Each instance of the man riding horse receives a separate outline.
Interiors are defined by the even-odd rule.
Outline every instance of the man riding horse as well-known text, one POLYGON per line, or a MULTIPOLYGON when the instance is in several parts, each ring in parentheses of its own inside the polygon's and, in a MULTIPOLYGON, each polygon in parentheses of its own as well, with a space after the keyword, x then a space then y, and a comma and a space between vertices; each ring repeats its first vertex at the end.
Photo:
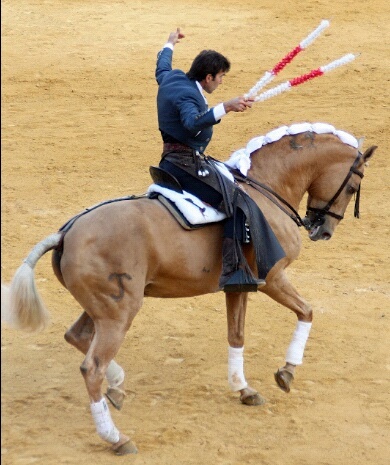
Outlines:
MULTIPOLYGON (((157 98, 158 122, 163 141, 163 154, 157 170, 151 167, 151 174, 157 184, 162 177, 171 175, 182 189, 200 198, 201 200, 227 215, 224 226, 222 251, 223 257, 223 268, 219 285, 225 292, 240 291, 247 292, 256 291, 258 287, 265 284, 266 270, 258 269, 258 278, 253 275, 244 258, 241 247, 243 243, 254 241, 254 236, 249 233, 249 218, 257 208, 234 181, 221 174, 215 165, 215 160, 203 154, 211 139, 214 125, 219 123, 222 117, 231 112, 242 112, 251 107, 254 100, 239 96, 209 109, 203 92, 211 94, 222 82, 223 78, 230 68, 229 60, 214 50, 204 50, 195 58, 188 73, 178 70, 172 70, 173 46, 186 36, 178 29, 169 35, 168 41, 158 55, 155 75, 159 86, 157 98)), ((263 247, 261 255, 270 253, 270 262, 280 258, 280 251, 274 255, 272 243, 267 248, 263 247)), ((261 263, 257 260, 258 268, 262 268, 261 263)))

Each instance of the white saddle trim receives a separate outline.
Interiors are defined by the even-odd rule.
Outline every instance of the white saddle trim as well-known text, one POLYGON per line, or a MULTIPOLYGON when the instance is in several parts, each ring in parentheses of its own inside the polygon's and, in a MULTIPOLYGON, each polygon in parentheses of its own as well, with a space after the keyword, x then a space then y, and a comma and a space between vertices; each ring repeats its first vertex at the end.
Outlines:
POLYGON ((193 225, 197 225, 211 223, 221 221, 225 219, 226 215, 201 201, 199 198, 185 191, 182 194, 160 186, 156 184, 152 184, 147 191, 148 194, 154 193, 158 193, 175 203, 177 207, 182 213, 189 223, 193 225))

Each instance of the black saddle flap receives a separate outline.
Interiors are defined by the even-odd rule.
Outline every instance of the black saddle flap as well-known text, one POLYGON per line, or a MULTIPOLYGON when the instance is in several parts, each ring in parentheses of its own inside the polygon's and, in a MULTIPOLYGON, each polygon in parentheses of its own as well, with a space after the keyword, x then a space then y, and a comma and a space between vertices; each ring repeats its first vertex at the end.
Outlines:
POLYGON ((184 193, 179 182, 174 176, 165 170, 159 167, 154 166, 150 166, 149 171, 154 183, 162 187, 181 193, 184 193))

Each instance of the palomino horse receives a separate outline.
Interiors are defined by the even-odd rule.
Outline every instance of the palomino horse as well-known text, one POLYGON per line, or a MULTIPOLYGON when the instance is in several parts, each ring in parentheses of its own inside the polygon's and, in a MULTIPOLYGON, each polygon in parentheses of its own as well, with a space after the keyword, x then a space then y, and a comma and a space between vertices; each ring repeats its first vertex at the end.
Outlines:
MULTIPOLYGON (((141 306, 144 297, 174 298, 195 296, 217 292, 221 270, 222 226, 218 222, 190 232, 182 228, 158 200, 142 196, 104 203, 79 216, 68 231, 54 233, 36 245, 16 273, 9 289, 9 319, 18 329, 37 330, 45 326, 47 313, 34 284, 34 266, 48 250, 53 250, 52 265, 57 277, 85 310, 65 335, 65 339, 86 355, 80 369, 85 381, 91 404, 91 411, 99 437, 112 444, 113 451, 120 455, 137 451, 131 440, 114 426, 101 386, 106 375, 109 385, 106 395, 116 408, 121 408, 124 395, 124 371, 114 360, 124 338, 141 306)), ((298 319, 286 357, 286 364, 275 373, 275 381, 284 391, 289 392, 296 365, 301 363, 312 320, 312 309, 288 281, 285 270, 299 254, 301 242, 298 226, 305 226, 311 240, 329 240, 354 194, 359 194, 365 165, 376 150, 374 145, 361 154, 355 138, 328 125, 322 125, 333 130, 314 132, 311 125, 307 131, 295 133, 292 126, 281 132, 281 137, 264 139, 251 155, 248 174, 238 176, 238 184, 258 203, 286 254, 268 273, 265 284, 259 290, 295 313, 298 319), (302 220, 297 212, 306 191, 308 195, 306 217, 302 220)), ((243 367, 244 330, 247 293, 226 293, 229 353, 228 364, 228 379, 231 389, 240 393, 241 403, 256 405, 263 403, 261 396, 246 382, 243 367)), ((249 265, 256 271, 256 263, 251 244, 246 244, 243 249, 249 265)), ((357 195, 354 215, 358 217, 358 195, 357 195)))

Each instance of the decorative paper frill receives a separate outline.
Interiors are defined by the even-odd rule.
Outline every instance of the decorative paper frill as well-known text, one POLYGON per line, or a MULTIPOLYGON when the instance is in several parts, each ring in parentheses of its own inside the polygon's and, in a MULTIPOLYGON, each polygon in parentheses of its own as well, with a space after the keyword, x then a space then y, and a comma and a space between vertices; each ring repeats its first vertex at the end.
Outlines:
POLYGON ((250 156, 253 152, 270 143, 275 142, 287 135, 294 135, 306 132, 313 132, 317 134, 321 134, 328 133, 336 135, 342 142, 355 148, 358 148, 358 142, 356 138, 347 132, 335 129, 332 125, 325 123, 300 123, 289 126, 282 126, 269 132, 265 135, 253 138, 248 143, 246 147, 238 150, 233 153, 225 164, 231 167, 239 170, 245 177, 251 165, 250 156))

